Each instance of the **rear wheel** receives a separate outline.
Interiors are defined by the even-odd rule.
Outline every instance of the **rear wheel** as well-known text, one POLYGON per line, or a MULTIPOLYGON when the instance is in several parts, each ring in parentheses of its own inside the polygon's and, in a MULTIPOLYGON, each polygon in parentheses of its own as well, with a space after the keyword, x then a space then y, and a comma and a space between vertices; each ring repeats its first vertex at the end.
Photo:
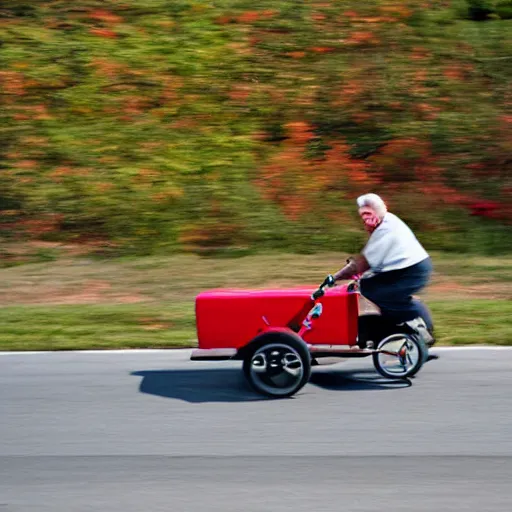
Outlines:
POLYGON ((299 391, 309 380, 311 373, 311 357, 306 345, 300 337, 286 333, 267 333, 254 341, 245 354, 243 365, 243 371, 251 387, 261 394, 276 398, 290 397, 299 391))
POLYGON ((388 378, 395 379, 401 379, 414 376, 421 369, 428 356, 428 350, 424 343, 420 340, 407 334, 398 333, 389 336, 383 339, 379 344, 376 352, 372 355, 375 368, 382 375, 388 378))

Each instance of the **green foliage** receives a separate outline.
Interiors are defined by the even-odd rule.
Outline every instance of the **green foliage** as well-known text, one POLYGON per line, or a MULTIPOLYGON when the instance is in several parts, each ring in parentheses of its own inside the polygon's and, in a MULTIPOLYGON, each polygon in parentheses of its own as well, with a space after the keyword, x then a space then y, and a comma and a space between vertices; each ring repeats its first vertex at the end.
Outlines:
POLYGON ((508 20, 512 19, 512 1, 508 0, 503 1, 499 2, 496 5, 496 13, 501 19, 508 20))
POLYGON ((510 2, 459 1, 471 19, 490 19, 486 24, 475 23, 445 2, 367 0, 354 6, 347 2, 263 1, 225 0, 218 2, 154 0, 116 2, 112 0, 53 1, 12 1, 0 9, 0 224, 15 233, 43 239, 103 243, 120 255, 184 250, 237 253, 263 248, 309 251, 357 245, 362 239, 359 222, 354 215, 354 197, 371 189, 384 194, 392 206, 409 205, 401 210, 431 247, 460 249, 474 239, 482 251, 506 251, 503 240, 510 236, 511 67, 510 2), (484 230, 469 215, 470 205, 490 198, 500 205, 484 230))
POLYGON ((475 21, 482 21, 488 19, 490 15, 495 12, 495 8, 492 1, 486 0, 466 0, 468 5, 468 14, 470 18, 475 21))

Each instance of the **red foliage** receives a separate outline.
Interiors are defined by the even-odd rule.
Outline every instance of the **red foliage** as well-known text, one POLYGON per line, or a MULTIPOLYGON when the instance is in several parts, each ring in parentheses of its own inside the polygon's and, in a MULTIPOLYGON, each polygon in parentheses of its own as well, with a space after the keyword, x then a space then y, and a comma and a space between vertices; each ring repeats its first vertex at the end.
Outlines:
POLYGON ((493 201, 481 200, 483 201, 475 201, 467 204, 472 216, 481 217, 506 223, 507 224, 512 224, 512 204, 506 204, 493 201))
POLYGON ((495 202, 491 201, 479 201, 469 204, 469 208, 471 211, 471 215, 487 217, 492 216, 495 211, 499 208, 499 204, 495 202))

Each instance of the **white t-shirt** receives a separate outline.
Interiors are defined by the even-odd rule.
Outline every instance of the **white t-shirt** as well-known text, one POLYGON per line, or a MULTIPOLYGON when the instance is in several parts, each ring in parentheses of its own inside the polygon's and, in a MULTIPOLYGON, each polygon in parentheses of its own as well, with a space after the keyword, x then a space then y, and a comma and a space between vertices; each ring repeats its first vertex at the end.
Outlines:
POLYGON ((367 243, 362 252, 369 264, 373 272, 384 272, 392 270, 402 269, 418 263, 429 257, 429 255, 420 243, 410 228, 397 216, 387 211, 382 222, 371 235, 367 243))

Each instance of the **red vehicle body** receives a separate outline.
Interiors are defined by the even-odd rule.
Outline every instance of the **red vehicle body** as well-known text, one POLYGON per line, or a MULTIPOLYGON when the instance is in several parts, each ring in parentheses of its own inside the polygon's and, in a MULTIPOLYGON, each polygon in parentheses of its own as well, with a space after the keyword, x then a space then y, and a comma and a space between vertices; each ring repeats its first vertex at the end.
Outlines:
MULTIPOLYGON (((240 349, 266 328, 284 327, 293 328, 293 324, 300 325, 302 318, 312 307, 312 288, 297 288, 266 290, 214 290, 203 292, 196 297, 196 311, 198 344, 200 349, 219 349, 223 348, 240 349)), ((313 345, 356 345, 358 329, 359 301, 358 294, 347 291, 347 286, 329 289, 322 300, 324 308, 323 314, 316 320, 314 329, 304 332, 304 342, 313 345)))
POLYGON ((343 358, 373 356, 375 367, 382 375, 392 378, 403 378, 414 375, 420 369, 428 354, 427 350, 420 340, 399 329, 378 333, 374 343, 366 344, 366 339, 359 340, 361 294, 357 291, 357 283, 332 288, 332 276, 328 277, 316 291, 309 287, 301 287, 282 289, 230 289, 210 290, 200 293, 196 298, 196 321, 198 348, 192 352, 191 360, 243 360, 244 372, 250 383, 256 390, 269 396, 280 397, 290 396, 298 391, 308 381, 312 366, 322 358, 339 357, 343 358), (383 356, 390 356, 398 365, 398 370, 387 368, 382 360, 383 356))

